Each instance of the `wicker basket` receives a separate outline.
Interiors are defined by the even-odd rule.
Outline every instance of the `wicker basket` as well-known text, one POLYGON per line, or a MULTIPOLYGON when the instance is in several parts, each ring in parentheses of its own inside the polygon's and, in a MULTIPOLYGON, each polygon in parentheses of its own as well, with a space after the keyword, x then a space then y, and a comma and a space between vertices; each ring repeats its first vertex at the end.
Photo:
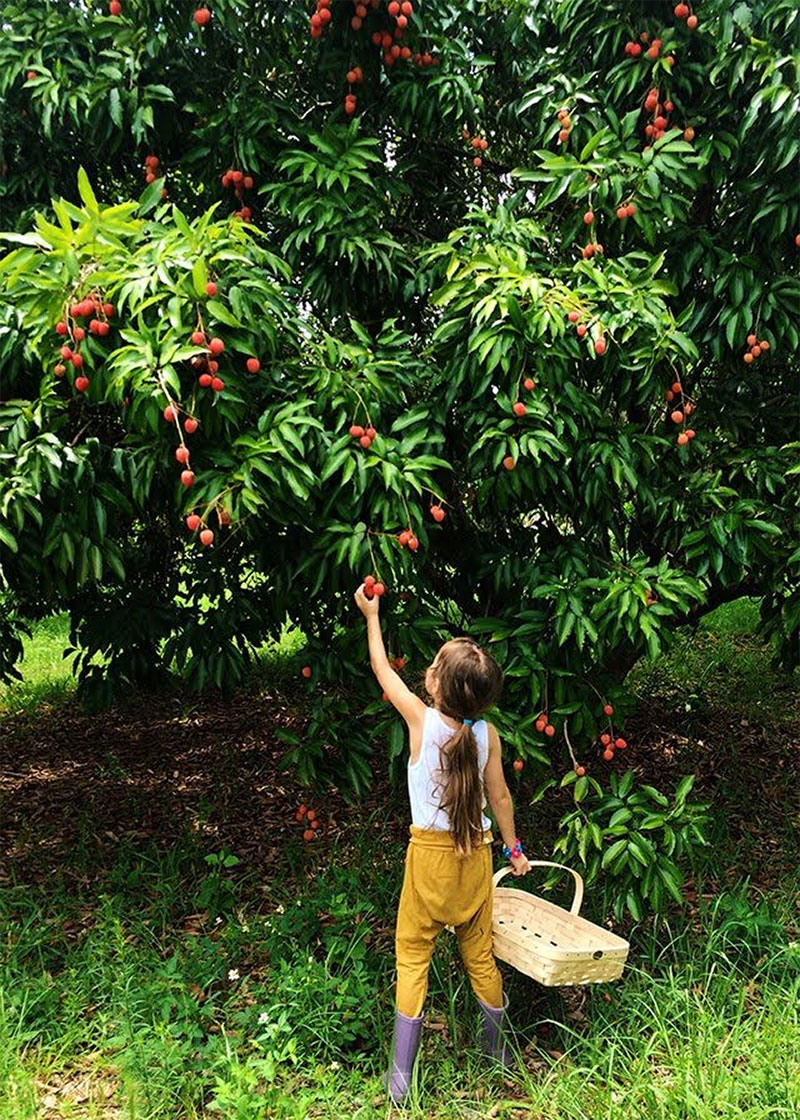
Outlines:
POLYGON ((494 892, 493 920, 494 952, 497 957, 546 986, 578 985, 616 980, 621 976, 629 950, 629 942, 578 915, 583 897, 583 880, 577 872, 566 866, 546 861, 530 861, 532 867, 556 867, 570 872, 575 880, 575 895, 569 912, 537 896, 521 890, 498 886, 501 879, 511 871, 509 867, 502 868, 493 876, 494 892))

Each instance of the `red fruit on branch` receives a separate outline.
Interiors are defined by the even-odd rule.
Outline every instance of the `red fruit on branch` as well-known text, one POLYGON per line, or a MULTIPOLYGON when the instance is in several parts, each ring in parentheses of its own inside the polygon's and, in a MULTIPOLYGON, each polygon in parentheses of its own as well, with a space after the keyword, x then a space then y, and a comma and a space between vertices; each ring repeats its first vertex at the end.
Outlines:
POLYGON ((535 387, 535 381, 529 377, 524 380, 524 388, 529 391, 533 390, 535 387))
POLYGON ((513 769, 518 773, 522 771, 524 767, 524 761, 520 758, 516 758, 513 763, 513 769))
POLYGON ((376 438, 377 432, 375 428, 370 426, 366 428, 365 434, 372 442, 376 438))
POLYGON ((75 380, 74 384, 77 391, 83 393, 87 391, 90 385, 90 382, 88 378, 84 376, 78 376, 75 380))
POLYGON ((509 455, 504 458, 502 462, 503 467, 508 471, 514 470, 516 465, 515 461, 513 457, 509 455))
POLYGON ((222 339, 217 337, 212 337, 208 345, 209 350, 213 355, 218 356, 224 351, 225 345, 222 339))
POLYGON ((183 486, 188 488, 192 486, 195 480, 195 475, 193 471, 189 470, 185 470, 181 473, 180 480, 183 486))
POLYGON ((398 542, 402 548, 407 546, 412 534, 410 530, 402 530, 398 536, 398 542))
POLYGON ((544 732, 545 728, 547 724, 547 720, 545 716, 541 716, 537 718, 535 724, 536 730, 541 733, 544 732))
POLYGON ((60 363, 54 367, 54 374, 57 378, 61 378, 65 375, 66 371, 66 366, 60 363))
POLYGON ((627 742, 622 738, 616 738, 614 745, 616 749, 625 749, 627 746, 627 742))
POLYGON ((362 448, 367 449, 371 446, 372 440, 366 433, 359 438, 359 442, 362 448))
POLYGON ((210 280, 205 286, 205 291, 208 296, 213 297, 217 295, 218 291, 218 287, 216 283, 210 280))
POLYGON ((193 19, 198 26, 204 26, 208 24, 212 17, 211 11, 206 7, 202 7, 197 9, 194 13, 193 19))
POLYGON ((84 360, 82 355, 76 353, 72 353, 71 358, 72 365, 77 369, 81 369, 84 364, 84 360))
POLYGON ((604 760, 609 761, 613 760, 614 756, 614 751, 608 747, 603 753, 604 760))
POLYGON ((260 368, 260 363, 259 358, 251 357, 247 359, 246 366, 248 372, 252 374, 259 372, 260 368))
POLYGON ((555 728, 551 723, 547 723, 545 727, 545 734, 549 737, 555 736, 555 728))
POLYGON ((691 30, 697 29, 698 24, 698 17, 692 13, 687 19, 687 27, 691 30))
POLYGON ((174 423, 177 417, 177 412, 171 404, 164 408, 162 415, 164 419, 167 423, 174 423))
POLYGON ((413 534, 409 537, 408 544, 408 548, 414 552, 418 550, 419 546, 419 540, 413 534))
POLYGON ((623 220, 628 217, 628 213, 627 206, 622 206, 617 209, 616 213, 619 220, 623 220))
POLYGON ((513 404, 513 411, 516 416, 521 417, 525 415, 527 411, 526 407, 523 402, 518 401, 513 404))
POLYGON ((755 346, 757 342, 757 336, 754 334, 749 334, 747 337, 747 345, 751 347, 755 346))
POLYGON ((606 343, 603 337, 596 339, 594 346, 595 351, 597 355, 601 356, 605 353, 606 349, 606 343))
POLYGON ((82 327, 76 326, 73 331, 73 334, 75 341, 80 341, 84 340, 86 336, 86 332, 82 327))
POLYGON ((752 353, 746 352, 743 356, 743 360, 748 365, 752 363, 754 359, 752 353))
POLYGON ((610 716, 614 714, 614 710, 612 704, 605 704, 603 708, 603 712, 606 716, 610 716))
POLYGON ((673 422, 677 424, 682 422, 684 418, 684 414, 680 409, 676 409, 671 413, 670 417, 673 422))
POLYGON ((71 359, 72 355, 72 351, 70 347, 65 345, 61 347, 59 352, 61 357, 65 360, 71 359))
POLYGON ((671 390, 674 394, 681 394, 682 390, 681 382, 677 382, 672 383, 671 390))
POLYGON ((607 733, 603 733, 600 737, 601 744, 605 746, 609 745, 611 742, 611 735, 607 733))
POLYGON ((685 19, 689 13, 689 8, 687 4, 683 3, 678 3, 674 9, 674 14, 677 19, 685 19))
POLYGON ((677 442, 679 446, 685 446, 689 441, 689 435, 685 432, 681 432, 677 437, 677 442))
POLYGON ((568 313, 568 318, 569 322, 573 323, 577 323, 580 317, 578 312, 573 310, 568 313))
POLYGON ((196 514, 191 514, 186 517, 186 524, 188 529, 192 532, 197 531, 201 524, 201 518, 196 514))
POLYGON ((352 438, 356 439, 360 439, 365 433, 364 428, 358 425, 352 425, 349 429, 349 434, 352 438))
POLYGON ((378 581, 373 586, 372 590, 374 595, 379 598, 383 596, 385 592, 385 586, 382 582, 378 581))
POLYGON ((587 333, 588 329, 585 324, 579 324, 576 328, 577 333, 579 337, 584 337, 587 333))
POLYGON ((478 168, 482 166, 482 158, 479 156, 475 156, 472 161, 474 167, 478 168))
POLYGON ((109 302, 103 303, 103 312, 107 319, 113 318, 115 311, 114 305, 109 302))
POLYGON ((430 510, 431 515, 437 523, 441 523, 445 519, 446 515, 445 511, 440 505, 432 505, 430 510))
POLYGON ((592 211, 588 210, 583 217, 583 222, 588 225, 592 224, 594 221, 594 215, 592 211))
POLYGON ((690 126, 684 130, 683 137, 685 141, 690 142, 694 139, 695 135, 695 130, 690 126))
POLYGON ((63 321, 59 321, 56 325, 55 330, 58 335, 63 336, 68 334, 68 324, 63 321))
POLYGON ((212 380, 212 375, 209 373, 204 373, 199 376, 198 381, 199 385, 203 388, 207 388, 211 386, 212 380))
POLYGON ((221 379, 217 377, 213 377, 211 381, 211 387, 214 392, 219 393, 223 391, 225 387, 225 383, 221 379))
POLYGON ((578 777, 582 777, 586 775, 586 770, 584 766, 580 765, 576 765, 574 768, 575 772, 578 777))
POLYGON ((304 666, 301 670, 301 675, 306 679, 310 679, 312 675, 312 670, 310 666, 304 666))
POLYGON ((200 540, 203 546, 208 547, 214 542, 214 534, 213 530, 206 528, 200 532, 200 540))
POLYGON ((182 445, 175 449, 175 460, 182 464, 188 464, 190 457, 190 451, 186 446, 182 445))
POLYGON ((688 440, 694 439, 697 433, 692 429, 687 429, 685 433, 688 440))
POLYGON ((191 334, 191 341, 194 346, 206 346, 206 338, 203 331, 197 330, 191 334))

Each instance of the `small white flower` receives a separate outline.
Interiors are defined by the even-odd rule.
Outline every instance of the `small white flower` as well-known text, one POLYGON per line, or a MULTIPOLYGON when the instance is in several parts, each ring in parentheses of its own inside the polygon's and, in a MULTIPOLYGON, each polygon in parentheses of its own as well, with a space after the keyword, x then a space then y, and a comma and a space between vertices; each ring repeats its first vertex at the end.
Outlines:
POLYGON ((264 1011, 259 1014, 258 1021, 258 1025, 266 1025, 269 1021, 269 1015, 267 1011, 264 1011))
POLYGON ((240 971, 234 968, 229 970, 227 976, 229 981, 236 981, 240 979, 240 971))
POLYGON ((276 913, 283 915, 285 911, 285 908, 283 904, 279 904, 276 909, 276 913))
POLYGON ((335 1072, 341 1068, 339 1062, 334 1060, 330 1065, 330 1070, 335 1072))
POLYGON ((215 919, 215 924, 221 924, 222 920, 221 916, 217 916, 215 919))

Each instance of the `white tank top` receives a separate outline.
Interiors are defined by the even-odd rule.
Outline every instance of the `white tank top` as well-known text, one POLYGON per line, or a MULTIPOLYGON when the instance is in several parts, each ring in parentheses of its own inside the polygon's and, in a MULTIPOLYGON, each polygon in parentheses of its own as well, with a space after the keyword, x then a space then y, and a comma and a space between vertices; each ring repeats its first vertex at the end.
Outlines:
MULTIPOLYGON (((408 787, 413 824, 425 830, 450 831, 450 823, 448 813, 440 807, 439 800, 442 794, 439 752, 441 747, 453 736, 453 728, 448 725, 436 709, 428 707, 425 714, 420 755, 416 763, 408 765, 408 787)), ((478 749, 478 763, 482 781, 489 754, 488 726, 485 720, 479 720, 472 726, 478 749)), ((482 829, 487 832, 492 825, 484 811, 482 818, 482 829)), ((484 794, 483 806, 485 810, 486 802, 484 794)))

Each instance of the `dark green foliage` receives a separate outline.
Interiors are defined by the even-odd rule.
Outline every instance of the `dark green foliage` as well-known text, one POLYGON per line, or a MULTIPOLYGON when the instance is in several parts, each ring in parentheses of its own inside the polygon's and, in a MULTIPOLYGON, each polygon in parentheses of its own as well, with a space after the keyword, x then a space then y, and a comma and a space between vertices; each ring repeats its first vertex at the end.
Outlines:
MULTIPOLYGON (((23 615, 48 603, 69 609, 84 689, 97 699, 175 669, 197 689, 238 683, 256 646, 291 617, 308 636, 314 703, 312 732, 289 745, 302 774, 363 787, 369 777, 369 729, 403 749, 387 718, 364 725, 346 765, 330 745, 349 736, 356 718, 340 687, 357 683, 368 712, 380 712, 350 596, 369 569, 385 580, 388 642, 419 673, 442 637, 467 630, 494 646, 509 682, 498 722, 513 751, 528 760, 571 766, 565 739, 598 777, 602 701, 615 703, 619 735, 627 708, 622 682, 632 663, 667 647, 678 624, 741 594, 762 595, 763 625, 784 665, 797 663, 800 628, 800 509, 797 498, 798 202, 795 68, 785 47, 798 27, 793 3, 705 4, 696 33, 672 16, 672 4, 630 4, 621 13, 581 2, 419 4, 408 41, 439 64, 383 66, 369 34, 386 17, 382 4, 357 34, 341 1, 324 38, 312 43, 302 4, 219 2, 206 29, 192 23, 193 5, 125 0, 121 18, 40 0, 0 7, 9 34, 0 43, 1 209, 10 251, 0 263, 0 576, 23 615), (88 392, 53 378, 64 308, 95 290, 116 306, 109 335, 83 342, 88 392), (223 339, 222 394, 198 387, 190 334, 199 325, 223 339), (169 399, 201 421, 189 444, 196 485, 183 491, 173 456, 179 433, 160 416, 169 399), (674 106, 663 136, 648 143, 643 101, 653 85, 674 106), (255 177, 244 197, 253 221, 230 218, 234 194, 219 178, 230 167, 255 177), (663 41, 658 59, 625 57, 624 43, 645 31, 663 41), (695 411, 677 426, 664 395, 677 378, 695 411), (353 120, 342 112, 347 68, 365 70, 353 120), (194 509, 217 535, 205 551, 181 522, 194 509), (770 347, 749 366, 741 360, 750 331, 770 347), (461 129, 490 141, 479 170, 461 129), (378 429, 369 450, 346 434, 351 423, 378 429), (147 154, 160 157, 159 176, 141 195, 147 154), (409 526, 421 541, 418 553, 400 548, 395 537, 409 526), (534 720, 545 707, 558 735, 539 735, 534 720), (568 143, 558 143, 560 108, 573 118, 568 143), (679 448, 676 433, 691 423, 698 436, 679 448), (427 509, 442 501, 447 519, 437 526, 427 509), (632 200, 637 214, 620 221, 616 208, 632 200), (604 254, 581 256, 585 243, 603 242, 604 254), (571 310, 588 329, 579 339, 571 310)), ((6 674, 18 651, 7 642, 0 668, 6 674)))

